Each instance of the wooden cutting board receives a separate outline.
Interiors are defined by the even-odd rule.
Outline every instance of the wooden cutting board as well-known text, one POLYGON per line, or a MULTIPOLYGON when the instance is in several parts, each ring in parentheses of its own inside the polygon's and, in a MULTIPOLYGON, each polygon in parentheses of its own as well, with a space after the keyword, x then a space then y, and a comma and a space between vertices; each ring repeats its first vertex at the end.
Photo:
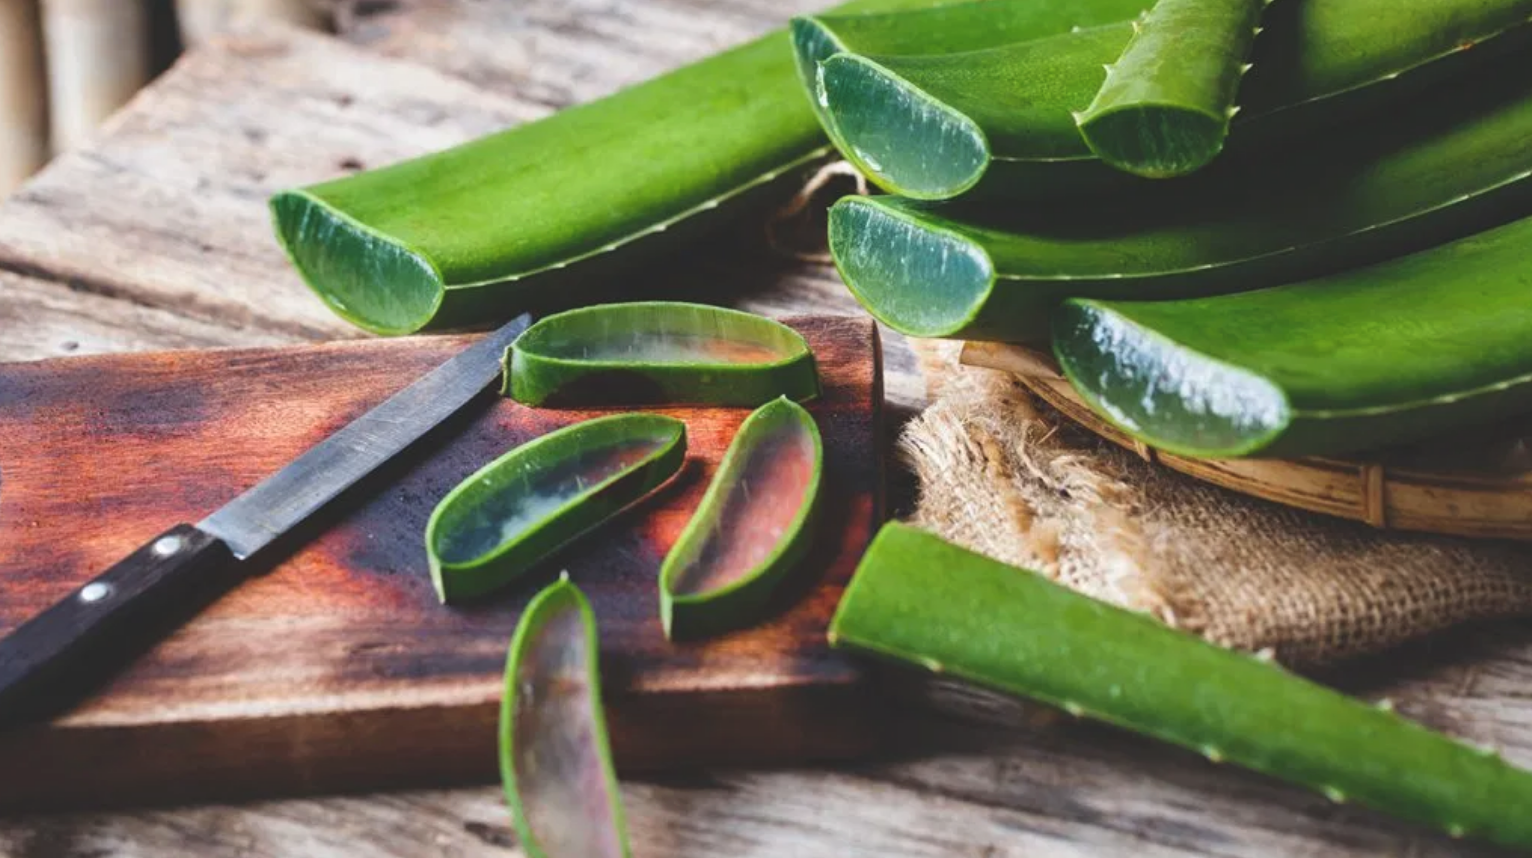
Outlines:
MULTIPOLYGON (((691 460, 673 484, 485 604, 463 609, 438 605, 428 577, 422 530, 435 503, 465 476, 514 445, 597 413, 529 409, 489 393, 339 501, 255 575, 115 675, 111 683, 68 715, 0 737, 0 806, 58 806, 305 792, 492 779, 504 653, 521 609, 534 592, 565 569, 591 598, 599 621, 613 745, 624 768, 815 759, 859 753, 875 742, 863 709, 865 678, 855 665, 827 649, 823 633, 840 593, 881 516, 881 371, 876 327, 861 318, 807 317, 785 320, 804 334, 818 358, 826 394, 810 406, 823 433, 825 461, 822 543, 799 576, 797 600, 761 627, 696 644, 673 645, 664 640, 657 614, 656 573, 747 410, 695 408, 654 409, 687 421, 691 460)), ((469 343, 469 337, 428 337, 279 348, 91 357, 0 365, 0 633, 12 629, 169 525, 200 518, 469 343)))

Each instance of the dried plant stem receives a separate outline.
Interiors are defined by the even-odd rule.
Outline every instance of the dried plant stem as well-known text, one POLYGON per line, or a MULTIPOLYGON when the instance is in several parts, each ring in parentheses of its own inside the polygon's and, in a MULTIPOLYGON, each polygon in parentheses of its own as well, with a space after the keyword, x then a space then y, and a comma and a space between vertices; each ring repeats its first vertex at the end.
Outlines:
POLYGON ((42 0, 42 23, 46 50, 53 150, 60 153, 77 147, 91 136, 99 124, 136 93, 150 78, 150 63, 147 14, 142 0, 42 0))
POLYGON ((0 0, 0 197, 4 196, 43 164, 47 157, 47 109, 37 0, 0 0))

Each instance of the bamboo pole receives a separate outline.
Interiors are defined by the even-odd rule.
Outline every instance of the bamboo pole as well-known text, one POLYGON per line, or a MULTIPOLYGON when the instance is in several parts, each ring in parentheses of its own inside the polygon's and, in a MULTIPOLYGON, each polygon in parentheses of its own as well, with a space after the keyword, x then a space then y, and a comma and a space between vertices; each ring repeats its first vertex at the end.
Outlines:
POLYGON ((98 125, 148 82, 150 74, 150 50, 147 12, 143 0, 42 0, 44 41, 46 50, 54 152, 71 150, 89 139, 98 125))
POLYGON ((47 159, 47 122, 46 91, 37 0, 0 0, 0 198, 6 195, 41 166, 47 159))
POLYGON ((328 16, 317 0, 176 0, 177 15, 183 42, 189 47, 199 44, 214 34, 253 24, 270 21, 281 21, 313 29, 325 29, 328 23, 328 16))

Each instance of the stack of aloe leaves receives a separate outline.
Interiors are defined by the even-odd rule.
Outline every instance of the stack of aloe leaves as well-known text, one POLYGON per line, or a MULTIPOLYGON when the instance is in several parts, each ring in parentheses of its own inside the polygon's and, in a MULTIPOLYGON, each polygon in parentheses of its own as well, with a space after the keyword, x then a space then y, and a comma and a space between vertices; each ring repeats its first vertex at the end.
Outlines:
MULTIPOLYGON (((830 210, 829 245, 847 286, 873 316, 907 335, 1049 345, 1084 399, 1107 419, 1153 446, 1197 456, 1312 455, 1411 440, 1532 408, 1532 0, 861 0, 589 105, 421 159, 279 195, 271 203, 279 239, 305 280, 335 312, 378 334, 480 324, 527 309, 589 305, 623 288, 625 272, 781 197, 832 145, 888 195, 844 198, 830 210)), ((1233 653, 894 523, 875 538, 827 631, 830 642, 1056 705, 1457 835, 1532 848, 1532 773, 1244 654, 1233 653)), ((763 619, 773 591, 807 549, 823 453, 813 418, 795 402, 819 392, 812 356, 790 330, 717 308, 645 304, 588 307, 544 319, 507 353, 505 394, 533 407, 694 403, 759 407, 743 424, 696 515, 656 575, 664 629, 675 638, 715 635, 763 619), (762 502, 743 487, 777 485, 762 502)), ((490 463, 443 499, 425 533, 432 574, 444 602, 486 597, 661 488, 686 459, 684 424, 663 415, 627 412, 547 434, 490 463)), ((531 856, 620 856, 630 853, 601 704, 596 616, 574 583, 561 579, 529 604, 510 648, 500 739, 502 773, 523 846, 531 856)))

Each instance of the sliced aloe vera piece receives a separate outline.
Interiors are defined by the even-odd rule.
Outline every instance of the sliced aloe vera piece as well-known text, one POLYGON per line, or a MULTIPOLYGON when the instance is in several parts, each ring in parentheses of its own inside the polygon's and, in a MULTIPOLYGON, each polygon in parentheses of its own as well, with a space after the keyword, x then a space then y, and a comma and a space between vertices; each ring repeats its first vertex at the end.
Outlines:
POLYGON ((1166 302, 1067 301, 1054 315, 1054 349, 1068 377, 1096 412, 1152 446, 1191 456, 1298 455, 1333 453, 1403 442, 1532 410, 1532 281, 1527 274, 1532 237, 1532 218, 1412 255, 1302 283, 1222 297, 1166 302))
POLYGON ((609 519, 662 484, 679 470, 686 454, 686 425, 675 418, 634 412, 595 419, 557 430, 513 449, 464 480, 441 500, 428 522, 425 537, 432 578, 442 602, 454 602, 479 596, 502 586, 551 553, 609 519))
POLYGON ((658 302, 599 305, 545 317, 523 333, 507 352, 504 393, 525 404, 702 404, 752 407, 780 396, 806 401, 820 394, 815 358, 801 335, 781 323, 745 312, 695 304, 658 302))
POLYGON ((906 525, 891 522, 874 538, 830 625, 831 644, 886 657, 1005 692, 1042 701, 1319 791, 1335 801, 1350 800, 1459 836, 1475 836, 1513 846, 1532 847, 1532 773, 1511 766, 1492 753, 1463 744, 1397 716, 1291 674, 1253 656, 1225 650, 1136 614, 1080 595, 1037 575, 969 552, 906 525))
POLYGON ((1241 177, 1248 167, 1230 153, 1196 176, 1178 182, 1186 188, 1172 209, 1156 197, 1111 207, 933 206, 887 197, 842 199, 830 210, 830 246, 844 280, 869 313, 896 330, 917 336, 1024 342, 1047 341, 1049 312, 1065 297, 1153 300, 1242 291, 1314 276, 1441 242, 1526 213, 1532 173, 1525 146, 1532 134, 1532 60, 1532 56, 1497 62, 1468 86, 1444 86, 1391 123, 1379 123, 1326 147, 1324 159, 1308 155, 1285 163, 1268 162, 1259 181, 1241 177))
MULTIPOLYGON (((522 312, 578 304, 639 261, 656 258, 780 194, 775 179, 793 180, 797 168, 828 152, 825 139, 798 82, 785 29, 586 105, 418 159, 276 195, 270 202, 277 236, 305 281, 333 311, 362 328, 384 334, 482 324, 522 312)), ((929 5, 937 0, 861 0, 842 9, 874 11, 929 5)))
MULTIPOLYGON (((994 196, 1036 198, 1132 186, 1128 178, 1097 161, 1081 135, 1073 115, 1087 109, 1106 81, 1105 69, 1119 61, 1134 35, 1131 24, 1121 23, 978 51, 922 56, 840 54, 824 60, 817 91, 843 154, 887 191, 919 199, 948 199, 975 190, 994 196)), ((1328 127, 1352 117, 1361 104, 1399 98, 1414 90, 1401 83, 1424 84, 1480 64, 1478 58, 1495 52, 1480 43, 1523 26, 1532 15, 1532 0, 1295 0, 1274 5, 1265 15, 1266 27, 1255 47, 1252 70, 1243 84, 1230 148, 1260 149, 1300 128, 1328 127)), ((1526 40, 1494 40, 1508 53, 1526 40)))
POLYGON ((523 613, 509 650, 499 729, 499 757, 503 784, 523 850, 532 858, 625 858, 630 854, 620 793, 612 762, 600 688, 598 631, 589 601, 567 577, 539 592, 523 613))
POLYGON ((1221 152, 1236 108, 1235 101, 1259 27, 1261 13, 1271 0, 1159 0, 1135 27, 1135 32, 1121 57, 1107 69, 1105 79, 1090 105, 1076 117, 1083 138, 1093 153, 1109 165, 1140 176, 1160 179, 1185 174, 1202 168, 1221 152))
MULTIPOLYGON (((792 19, 791 33, 799 77, 807 92, 815 92, 819 63, 840 52, 903 56, 952 53, 989 48, 1069 32, 1074 29, 1131 20, 1144 10, 1144 0, 973 0, 943 3, 934 7, 875 13, 846 13, 834 11, 792 19)), ((815 105, 823 122, 825 116, 816 99, 815 105)), ((834 136, 834 128, 827 125, 826 130, 834 136)))
POLYGON ((664 562, 660 577, 661 618, 668 638, 695 638, 739 628, 758 621, 782 582, 812 546, 811 518, 819 492, 823 452, 821 437, 813 417, 801 406, 783 397, 759 408, 742 423, 699 507, 664 562))

